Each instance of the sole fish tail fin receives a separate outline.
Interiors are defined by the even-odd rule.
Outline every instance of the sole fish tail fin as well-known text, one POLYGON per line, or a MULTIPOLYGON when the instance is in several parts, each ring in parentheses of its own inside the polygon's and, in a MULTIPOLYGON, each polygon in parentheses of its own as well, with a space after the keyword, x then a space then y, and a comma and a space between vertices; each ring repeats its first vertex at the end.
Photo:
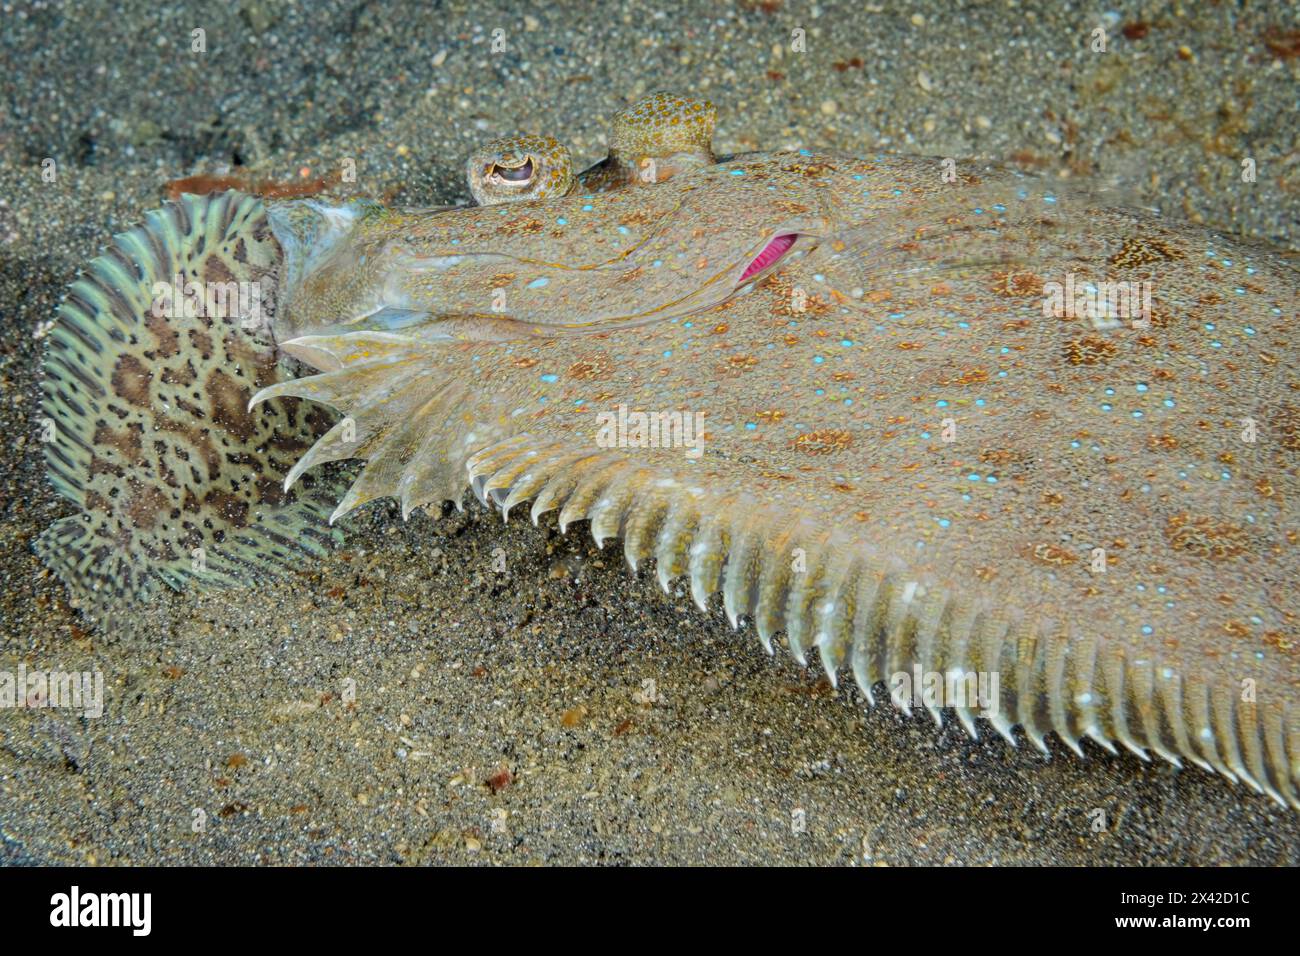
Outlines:
POLYGON ((117 236, 72 285, 48 335, 44 363, 42 432, 49 481, 80 512, 55 522, 32 546, 39 556, 67 585, 74 602, 93 616, 107 607, 152 596, 159 583, 178 590, 188 581, 219 586, 248 583, 329 548, 340 538, 325 521, 340 486, 335 478, 286 494, 282 484, 293 463, 333 421, 326 410, 287 398, 248 412, 251 393, 287 378, 269 330, 282 254, 260 199, 233 192, 191 196, 147 214, 144 224, 117 236))

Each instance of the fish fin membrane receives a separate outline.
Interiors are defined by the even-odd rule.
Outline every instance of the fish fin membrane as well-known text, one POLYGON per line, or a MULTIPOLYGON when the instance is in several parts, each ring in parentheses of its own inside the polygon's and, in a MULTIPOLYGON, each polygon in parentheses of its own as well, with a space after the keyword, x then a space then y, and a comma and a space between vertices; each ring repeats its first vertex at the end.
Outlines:
POLYGON ((1154 660, 1129 653, 1119 641, 1089 633, 1086 623, 1050 621, 973 582, 932 580, 910 572, 907 561, 845 527, 831 527, 788 509, 756 508, 747 495, 699 486, 614 450, 594 454, 522 433, 477 452, 467 461, 468 479, 505 511, 531 498, 536 514, 558 508, 560 526, 587 519, 597 543, 618 536, 633 567, 654 556, 661 585, 684 576, 693 600, 702 607, 719 591, 729 618, 749 617, 766 647, 779 631, 796 660, 816 654, 833 684, 841 671, 850 673, 870 702, 873 686, 920 672, 942 678, 942 693, 932 701, 921 686, 895 706, 955 713, 972 737, 977 717, 1015 744, 1015 728, 1046 752, 1045 735, 1054 733, 1079 755, 1084 737, 1113 752, 1113 740, 1145 758, 1147 749, 1177 765, 1189 760, 1300 811, 1300 717, 1275 699, 1244 702, 1235 683, 1205 676, 1192 663, 1154 660))
POLYGON ((288 476, 290 486, 309 469, 326 462, 358 458, 366 460, 363 469, 332 515, 332 521, 375 499, 392 496, 400 501, 404 518, 417 508, 449 500, 459 503, 467 483, 465 463, 473 452, 509 434, 508 419, 492 406, 493 396, 471 394, 457 368, 462 356, 453 345, 431 345, 398 334, 379 331, 361 331, 338 335, 304 336, 282 344, 287 353, 320 369, 321 373, 263 388, 253 399, 254 404, 290 396, 330 405, 343 416, 303 457, 288 476))
POLYGON ((142 225, 118 235, 71 285, 48 336, 43 368, 42 432, 48 480, 79 512, 56 522, 33 543, 35 552, 67 585, 74 603, 96 617, 109 608, 149 598, 160 584, 179 590, 188 582, 219 586, 246 584, 287 570, 335 545, 342 537, 328 526, 327 515, 343 484, 340 476, 326 476, 287 495, 282 482, 295 461, 333 422, 327 410, 286 398, 248 412, 251 393, 287 378, 270 333, 281 253, 260 200, 232 191, 201 197, 190 195, 147 214, 142 225))

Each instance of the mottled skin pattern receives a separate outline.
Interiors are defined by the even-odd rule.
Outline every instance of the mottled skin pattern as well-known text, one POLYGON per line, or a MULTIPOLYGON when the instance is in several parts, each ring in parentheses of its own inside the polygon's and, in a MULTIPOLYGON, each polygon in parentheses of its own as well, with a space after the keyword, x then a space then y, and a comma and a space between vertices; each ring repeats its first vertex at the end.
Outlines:
POLYGON ((711 143, 717 112, 710 102, 658 91, 617 113, 612 124, 610 153, 605 159, 574 176, 570 151, 554 137, 524 135, 491 140, 471 153, 466 162, 466 180, 476 203, 483 206, 566 195, 576 188, 592 192, 663 181, 678 174, 711 165, 715 161, 711 143))
POLYGON ((204 201, 194 197, 150 214, 146 225, 120 236, 72 287, 50 334, 43 387, 52 437, 44 447, 51 481, 83 511, 57 522, 36 541, 36 551, 63 577, 86 609, 100 613, 121 599, 143 599, 161 582, 176 588, 191 575, 211 585, 246 584, 299 561, 303 551, 323 552, 340 537, 320 521, 320 510, 340 489, 328 483, 285 494, 283 479, 294 462, 334 421, 328 410, 290 400, 249 412, 248 399, 256 390, 286 378, 268 327, 281 251, 268 226, 265 208, 253 198, 229 192, 204 201), (262 290, 262 321, 239 312, 237 296, 197 316, 154 314, 153 280, 175 285, 177 276, 213 289, 239 278, 262 290))
MULTIPOLYGON (((661 581, 684 574, 701 606, 718 590, 730 617, 751 616, 765 644, 780 630, 800 661, 815 651, 833 678, 844 667, 865 689, 901 670, 997 672, 1002 686, 991 724, 1007 736, 1017 724, 1040 746, 1050 730, 1076 750, 1082 737, 1209 766, 1296 806, 1300 763, 1293 509, 1300 428, 1293 392, 1297 273, 1281 259, 1196 228, 1116 209, 1004 171, 967 170, 948 183, 939 161, 886 157, 861 159, 800 153, 750 155, 644 187, 429 214, 307 203, 272 205, 269 220, 285 255, 273 328, 281 348, 324 373, 263 389, 254 402, 294 395, 324 403, 347 415, 300 460, 288 480, 325 461, 357 457, 367 464, 335 515, 380 497, 398 497, 405 513, 474 491, 508 510, 532 499, 534 516, 558 507, 562 525, 587 518, 598 541, 618 535, 633 564, 654 556, 661 581), (1150 280, 1154 311, 1145 327, 1043 315, 1044 283, 1150 280), (682 447, 605 447, 597 416, 618 410, 704 414, 705 454, 691 459, 682 447), (775 242, 785 253, 754 275, 748 266, 775 242)), ((973 732, 975 709, 956 706, 957 717, 973 732)))
POLYGON ((716 121, 716 110, 711 102, 661 91, 649 95, 616 114, 612 123, 609 156, 580 175, 581 187, 590 192, 597 192, 626 185, 662 182, 676 175, 707 167, 715 161, 711 143, 716 121))

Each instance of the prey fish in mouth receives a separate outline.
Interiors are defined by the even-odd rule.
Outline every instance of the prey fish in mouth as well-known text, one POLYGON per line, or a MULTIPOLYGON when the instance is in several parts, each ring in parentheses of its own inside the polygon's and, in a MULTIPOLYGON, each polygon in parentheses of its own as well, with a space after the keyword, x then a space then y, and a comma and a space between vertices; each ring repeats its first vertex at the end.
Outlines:
POLYGON ((1050 733, 1081 754, 1083 739, 1212 769, 1293 807, 1300 806, 1300 670, 1292 604, 1300 409, 1292 395, 1298 274, 1282 258, 1214 234, 996 169, 973 169, 951 182, 934 159, 762 153, 682 168, 663 181, 608 188, 577 179, 556 193, 445 211, 402 211, 370 203, 266 202, 232 193, 184 198, 124 235, 75 283, 49 340, 45 411, 58 427, 46 455, 54 485, 80 508, 39 539, 39 552, 90 605, 145 596, 159 582, 232 584, 330 547, 338 518, 376 499, 396 498, 405 514, 473 493, 505 513, 557 511, 560 527, 585 521, 598 543, 617 539, 634 568, 651 560, 662 584, 685 577, 694 602, 752 622, 760 640, 857 682, 871 700, 884 682, 896 704, 951 712, 974 735, 983 721, 1014 742, 1015 727, 1042 749, 1050 733), (255 328, 231 314, 161 319, 150 310, 152 284, 178 270, 199 282, 260 282, 265 322, 255 328), (704 424, 695 455, 678 439, 688 415, 704 424), (931 693, 896 694, 899 675, 914 675, 931 693), (352 459, 361 467, 342 475, 320 466, 352 459), (294 379, 285 355, 313 370, 294 379))

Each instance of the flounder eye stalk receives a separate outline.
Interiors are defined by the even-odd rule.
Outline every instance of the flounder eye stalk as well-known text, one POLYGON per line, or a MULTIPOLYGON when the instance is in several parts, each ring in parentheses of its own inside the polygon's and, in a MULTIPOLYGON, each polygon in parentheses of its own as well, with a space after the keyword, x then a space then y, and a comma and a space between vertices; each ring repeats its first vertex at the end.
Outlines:
POLYGON ((488 142, 471 154, 466 167, 468 184, 476 202, 484 206, 567 195, 574 183, 571 155, 566 147, 553 138, 544 136, 517 136, 488 142))

